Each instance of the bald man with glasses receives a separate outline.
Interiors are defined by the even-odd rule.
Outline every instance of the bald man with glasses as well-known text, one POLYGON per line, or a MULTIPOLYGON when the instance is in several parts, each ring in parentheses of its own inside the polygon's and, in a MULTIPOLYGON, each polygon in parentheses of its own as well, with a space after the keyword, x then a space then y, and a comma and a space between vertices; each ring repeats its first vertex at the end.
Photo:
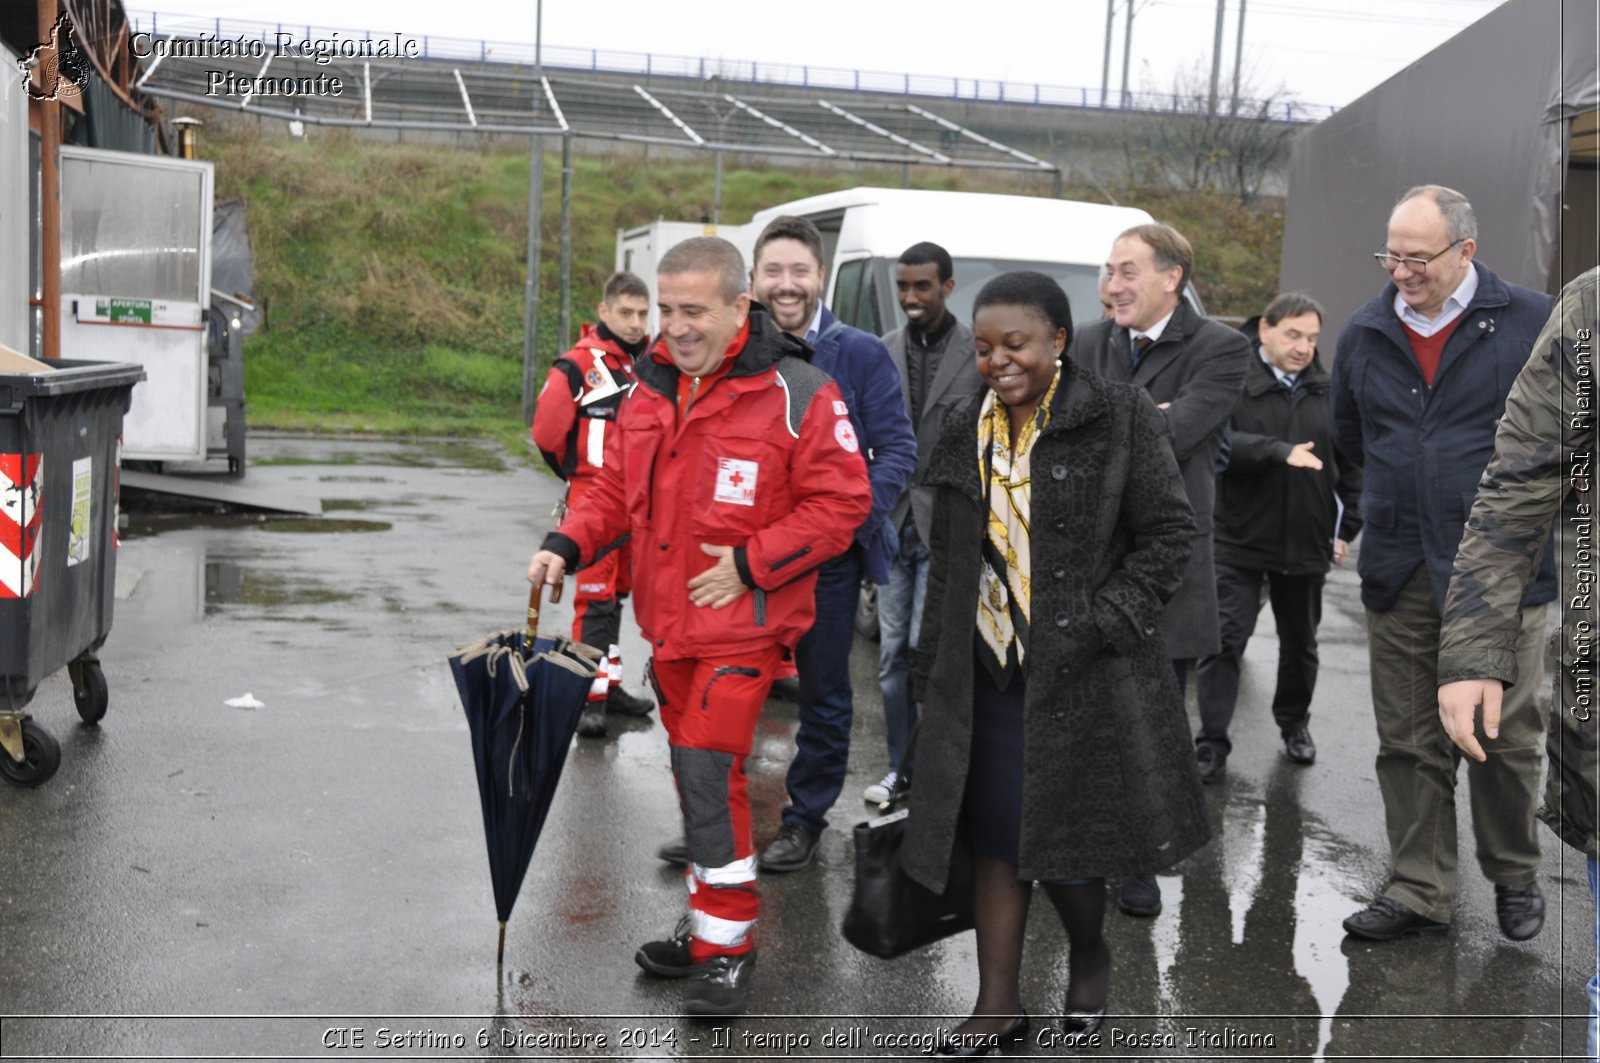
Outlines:
MULTIPOLYGON (((1457 859, 1455 788, 1461 755, 1438 723, 1437 681, 1440 620, 1454 557, 1512 385, 1553 306, 1551 297, 1505 282, 1475 260, 1477 227, 1470 203, 1460 192, 1433 184, 1407 190, 1391 213, 1384 246, 1374 257, 1390 279, 1378 297, 1353 314, 1340 334, 1333 368, 1332 405, 1336 446, 1365 470, 1361 509, 1365 522, 1358 566, 1368 625, 1370 681, 1379 748, 1376 766, 1391 853, 1390 881, 1373 904, 1349 917, 1343 925, 1352 936, 1379 941, 1448 931, 1455 904, 1457 859)), ((1543 927, 1544 901, 1536 879, 1541 857, 1534 819, 1546 721, 1537 694, 1543 670, 1545 606, 1556 594, 1549 550, 1523 598, 1513 684, 1506 693, 1498 735, 1480 736, 1492 756, 1467 768, 1478 865, 1493 886, 1501 932, 1514 941, 1533 937, 1543 927)))

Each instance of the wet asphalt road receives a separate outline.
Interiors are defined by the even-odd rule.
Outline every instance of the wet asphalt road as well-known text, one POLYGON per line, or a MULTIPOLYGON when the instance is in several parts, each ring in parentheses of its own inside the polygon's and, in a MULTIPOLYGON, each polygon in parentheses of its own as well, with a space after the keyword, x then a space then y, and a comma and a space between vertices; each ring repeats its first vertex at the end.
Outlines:
MULTIPOLYGON (((970 933, 889 963, 857 953, 837 932, 852 886, 848 828, 868 812, 858 795, 887 768, 872 644, 858 640, 851 662, 858 704, 850 777, 813 869, 762 880, 765 911, 751 1015, 722 1027, 675 1019, 679 986, 644 978, 631 961, 636 944, 670 930, 683 906, 682 881, 651 854, 679 829, 663 730, 653 718, 622 723, 605 742, 578 740, 509 928, 506 969, 496 973, 494 918, 468 734, 444 658, 457 643, 519 622, 527 600, 523 569, 560 491, 556 481, 483 445, 253 437, 249 482, 321 497, 321 520, 135 516, 121 543, 115 625, 102 655, 112 706, 101 728, 78 726, 64 672, 42 685, 30 710, 63 744, 61 772, 37 791, 0 786, 0 1048, 4 1057, 546 1057, 882 1058, 908 1054, 970 1009, 977 982, 970 933), (261 708, 225 706, 248 691, 261 708)), ((1314 728, 1320 759, 1307 770, 1282 759, 1268 708, 1276 652, 1268 613, 1250 649, 1226 780, 1208 789, 1216 840, 1161 881, 1167 908, 1156 920, 1134 920, 1107 906, 1115 968, 1102 1059, 1445 1058, 1549 1060, 1582 1051, 1582 998, 1594 922, 1580 862, 1543 832, 1549 919, 1541 937, 1519 945, 1499 937, 1489 888, 1472 864, 1464 809, 1462 899, 1451 934, 1376 946, 1345 941, 1339 923, 1383 883, 1386 851, 1376 782, 1362 621, 1353 572, 1337 572, 1328 587, 1314 728)), ((793 705, 770 702, 749 767, 760 842, 775 831, 795 725, 793 705)), ((1036 1016, 1058 1010, 1067 978, 1063 931, 1043 901, 1031 913, 1022 999, 1036 1016)), ((645 651, 635 632, 623 649, 629 685, 638 689, 645 651)))

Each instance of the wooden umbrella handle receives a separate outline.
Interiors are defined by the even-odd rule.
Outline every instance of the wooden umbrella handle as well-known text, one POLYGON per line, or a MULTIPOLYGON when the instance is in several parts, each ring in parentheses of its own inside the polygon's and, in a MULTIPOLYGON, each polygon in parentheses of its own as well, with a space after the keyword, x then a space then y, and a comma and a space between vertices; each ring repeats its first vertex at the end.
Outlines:
POLYGON ((530 637, 536 637, 543 590, 546 586, 550 587, 550 603, 560 603, 564 583, 546 584, 543 580, 531 587, 527 618, 527 631, 530 637))

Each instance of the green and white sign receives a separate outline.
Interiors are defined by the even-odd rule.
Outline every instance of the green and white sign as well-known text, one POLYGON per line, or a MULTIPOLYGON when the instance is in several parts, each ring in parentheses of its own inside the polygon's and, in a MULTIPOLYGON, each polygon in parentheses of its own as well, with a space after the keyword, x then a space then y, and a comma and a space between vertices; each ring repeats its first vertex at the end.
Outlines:
POLYGON ((114 323, 132 322, 152 324, 152 300, 112 298, 97 300, 96 316, 114 323))
POLYGON ((198 328, 202 325, 199 304, 160 299, 149 299, 103 296, 78 297, 76 320, 83 323, 134 325, 188 328, 198 328))

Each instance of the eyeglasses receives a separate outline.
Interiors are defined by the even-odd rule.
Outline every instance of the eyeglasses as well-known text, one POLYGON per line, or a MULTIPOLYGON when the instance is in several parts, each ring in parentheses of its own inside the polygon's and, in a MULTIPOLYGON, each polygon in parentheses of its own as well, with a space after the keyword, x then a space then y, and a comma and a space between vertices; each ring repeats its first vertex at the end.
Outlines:
POLYGON ((1416 274, 1424 274, 1428 265, 1446 254, 1464 241, 1458 240, 1453 242, 1439 252, 1428 257, 1398 256, 1386 251, 1374 253, 1374 258, 1385 271, 1392 274, 1401 264, 1405 265, 1409 272, 1416 274))

